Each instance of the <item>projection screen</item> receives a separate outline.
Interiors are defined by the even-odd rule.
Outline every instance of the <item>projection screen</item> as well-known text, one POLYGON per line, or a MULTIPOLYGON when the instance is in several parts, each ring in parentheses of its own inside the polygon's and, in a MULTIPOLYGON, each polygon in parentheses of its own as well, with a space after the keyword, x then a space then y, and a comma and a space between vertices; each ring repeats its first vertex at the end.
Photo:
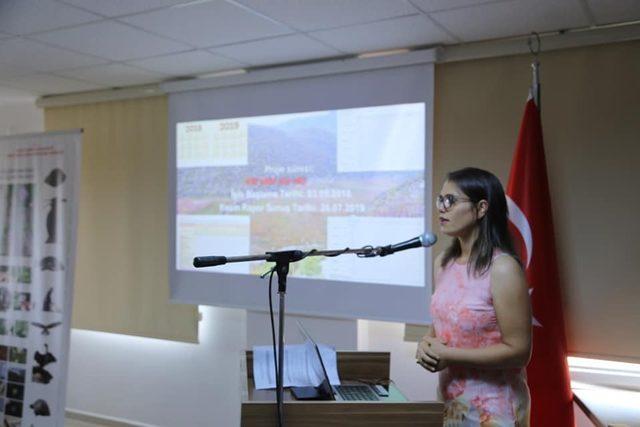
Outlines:
MULTIPOLYGON (((193 256, 238 256, 293 249, 337 249, 387 245, 418 236, 431 224, 433 69, 431 62, 357 71, 338 67, 328 74, 269 79, 198 90, 177 90, 169 94, 170 246, 169 259, 172 301, 177 302, 268 310, 268 280, 258 277, 273 265, 263 262, 239 263, 196 270, 192 265, 193 256)), ((286 313, 424 323, 429 321, 428 307, 431 287, 430 249, 417 248, 382 257, 363 259, 351 254, 333 258, 310 257, 291 265, 286 296, 286 313)))

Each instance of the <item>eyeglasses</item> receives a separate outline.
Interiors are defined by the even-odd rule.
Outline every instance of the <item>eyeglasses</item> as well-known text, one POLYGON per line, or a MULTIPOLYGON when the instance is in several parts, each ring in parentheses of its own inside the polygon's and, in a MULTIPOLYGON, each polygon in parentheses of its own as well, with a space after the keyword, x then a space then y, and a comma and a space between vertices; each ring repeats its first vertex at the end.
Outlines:
POLYGON ((436 205, 437 209, 442 210, 448 211, 455 204, 460 201, 470 201, 472 199, 459 197, 455 195, 451 194, 447 194, 443 196, 439 194, 436 199, 436 205))

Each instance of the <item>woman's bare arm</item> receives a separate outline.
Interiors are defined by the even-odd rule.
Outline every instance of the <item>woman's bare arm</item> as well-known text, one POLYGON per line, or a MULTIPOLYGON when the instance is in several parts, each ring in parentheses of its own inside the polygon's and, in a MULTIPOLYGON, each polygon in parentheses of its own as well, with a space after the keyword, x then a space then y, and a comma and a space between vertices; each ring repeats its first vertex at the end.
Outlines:
MULTIPOLYGON (((436 258, 433 265, 432 284, 432 295, 435 290, 437 285, 436 280, 442 270, 441 264, 444 254, 442 251, 436 258)), ((428 329, 427 333, 418 344, 418 348, 416 354, 416 359, 420 359, 421 350, 423 346, 426 347, 428 338, 436 338, 436 332, 433 324, 431 324, 428 329)), ((424 350, 421 351, 424 352, 424 350)))

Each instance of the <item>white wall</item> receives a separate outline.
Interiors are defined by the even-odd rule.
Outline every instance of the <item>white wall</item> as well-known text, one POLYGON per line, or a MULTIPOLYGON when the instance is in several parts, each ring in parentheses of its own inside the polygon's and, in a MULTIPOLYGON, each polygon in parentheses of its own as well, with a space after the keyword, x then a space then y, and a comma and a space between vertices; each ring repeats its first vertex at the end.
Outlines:
POLYGON ((24 101, 12 103, 8 103, 2 102, 2 98, 0 98, 0 135, 12 135, 25 133, 42 132, 44 129, 44 114, 42 109, 36 107, 34 101, 24 101))
POLYGON ((245 346, 246 336, 246 314, 244 310, 220 308, 201 307, 203 318, 200 324, 199 345, 81 330, 72 330, 67 397, 67 409, 132 422, 160 426, 238 426, 240 418, 240 355, 245 346))

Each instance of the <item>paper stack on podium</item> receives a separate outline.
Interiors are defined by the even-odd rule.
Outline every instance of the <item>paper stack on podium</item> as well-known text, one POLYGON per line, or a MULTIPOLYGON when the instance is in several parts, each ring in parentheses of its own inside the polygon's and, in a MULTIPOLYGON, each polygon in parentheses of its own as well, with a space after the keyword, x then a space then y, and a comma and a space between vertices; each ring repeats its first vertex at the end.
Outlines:
MULTIPOLYGON (((284 387, 292 387, 319 386, 324 379, 322 368, 315 353, 315 349, 312 342, 308 340, 303 345, 285 345, 284 362, 284 387)), ((253 372, 256 389, 267 389, 276 387, 274 364, 274 354, 272 346, 253 346, 253 372)), ((331 385, 339 385, 340 381, 337 370, 337 361, 335 348, 325 345, 318 345, 331 385)))

